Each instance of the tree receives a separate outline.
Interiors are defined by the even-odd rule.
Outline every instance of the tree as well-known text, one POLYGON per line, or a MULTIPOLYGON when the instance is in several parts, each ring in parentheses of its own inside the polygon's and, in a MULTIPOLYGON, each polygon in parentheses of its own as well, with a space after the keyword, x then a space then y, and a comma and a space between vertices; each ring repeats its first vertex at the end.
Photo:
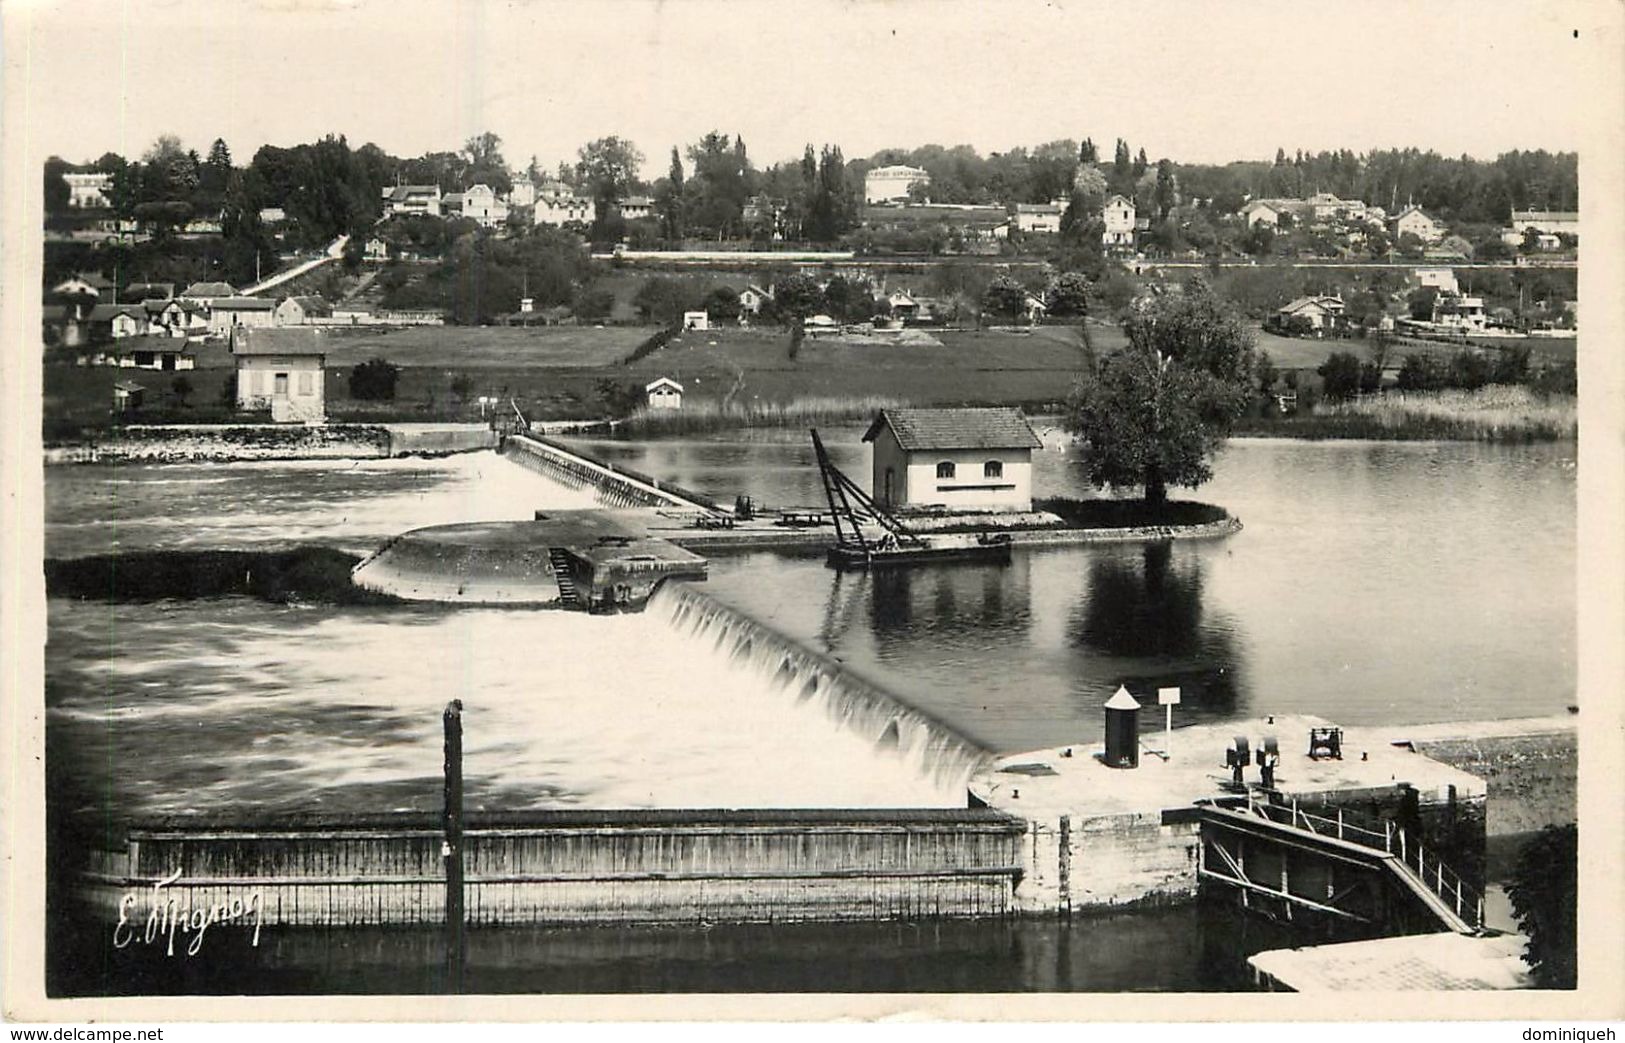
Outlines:
POLYGON ((61 214, 69 209, 71 193, 63 175, 71 170, 70 165, 59 157, 51 155, 44 164, 44 206, 47 214, 61 214))
POLYGON ((1019 281, 1008 275, 1002 275, 995 278, 989 285, 983 295, 981 302, 984 310, 1012 320, 1021 314, 1025 308, 1028 291, 1019 281))
POLYGON ((512 178, 501 151, 502 139, 492 132, 487 131, 466 140, 462 151, 469 161, 463 177, 467 185, 483 183, 491 187, 501 195, 511 191, 512 178))
POLYGON ((1088 477, 1097 486, 1141 486, 1147 504, 1164 504, 1169 484, 1193 488, 1212 477, 1211 462, 1234 421, 1246 408, 1254 375, 1253 337, 1240 317, 1214 294, 1204 280, 1195 278, 1182 294, 1164 294, 1124 322, 1129 344, 1081 378, 1068 401, 1066 427, 1086 441, 1088 477))
POLYGON ((190 379, 184 375, 177 375, 171 383, 171 389, 181 406, 186 407, 187 399, 195 389, 190 379))
POLYGON ((1090 281, 1081 272, 1063 272, 1057 276, 1048 289, 1046 299, 1049 315, 1059 317, 1075 316, 1081 318, 1089 314, 1090 281))
POLYGON ((671 151, 671 158, 667 181, 656 194, 656 210, 662 222, 662 232, 669 239, 680 240, 685 232, 684 209, 684 195, 685 173, 678 149, 674 144, 671 151))
POLYGON ((459 403, 465 403, 474 391, 475 385, 472 377, 466 373, 459 373, 450 381, 449 388, 459 403))
POLYGON ((1086 138, 1080 147, 1079 160, 1080 165, 1089 166, 1099 162, 1098 148, 1091 138, 1086 138))
POLYGON ((594 200, 595 212, 595 228, 602 226, 613 205, 625 197, 634 183, 644 160, 643 154, 629 141, 616 136, 609 136, 585 144, 579 149, 575 175, 594 200))
POLYGON ((1356 356, 1348 352, 1334 352, 1317 369, 1317 373, 1322 377, 1325 397, 1331 400, 1340 401, 1354 397, 1361 387, 1361 362, 1356 356))
POLYGON ((1171 162, 1165 158, 1157 162, 1155 186, 1153 196, 1159 219, 1166 220, 1177 200, 1177 192, 1171 162))
POLYGON ((378 401, 392 401, 395 396, 400 368, 381 357, 376 357, 353 366, 349 379, 350 395, 357 400, 378 401))
POLYGON ((801 274, 793 274, 779 280, 774 287, 774 307, 782 322, 789 327, 790 335, 789 356, 792 360, 798 355, 805 332, 805 319, 821 306, 823 299, 822 291, 812 277, 801 274))
POLYGON ((1577 982, 1578 829, 1574 824, 1547 827, 1522 847, 1506 891, 1521 930, 1528 938, 1523 956, 1538 987, 1553 989, 1574 989, 1577 982))
POLYGON ((721 285, 714 288, 706 298, 704 308, 713 319, 732 322, 739 318, 741 307, 738 292, 728 285, 721 285))

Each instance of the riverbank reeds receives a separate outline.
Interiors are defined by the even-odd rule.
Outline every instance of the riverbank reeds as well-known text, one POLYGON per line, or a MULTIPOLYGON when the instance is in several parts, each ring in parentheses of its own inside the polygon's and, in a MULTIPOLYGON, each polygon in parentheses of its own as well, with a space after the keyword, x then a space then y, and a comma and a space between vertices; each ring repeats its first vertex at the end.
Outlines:
POLYGON ((1573 439, 1577 437, 1578 409, 1575 396, 1539 394, 1523 387, 1494 385, 1472 391, 1390 392, 1349 401, 1317 403, 1310 413, 1267 420, 1252 420, 1237 426, 1233 434, 1318 439, 1447 440, 1516 443, 1573 439))
POLYGON ((686 402, 681 409, 651 409, 641 406, 617 426, 618 435, 628 437, 648 437, 704 433, 732 428, 813 426, 871 419, 879 410, 905 405, 901 400, 879 396, 808 396, 794 398, 788 401, 734 400, 722 402, 712 400, 686 402))

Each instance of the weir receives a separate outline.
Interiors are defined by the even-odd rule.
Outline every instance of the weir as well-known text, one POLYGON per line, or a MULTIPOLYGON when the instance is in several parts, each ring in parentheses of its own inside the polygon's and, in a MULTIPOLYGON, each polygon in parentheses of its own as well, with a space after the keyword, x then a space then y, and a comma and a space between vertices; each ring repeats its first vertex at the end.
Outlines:
POLYGON ((714 513, 718 508, 704 496, 663 483, 658 479, 630 472, 606 462, 598 461, 551 441, 532 435, 515 434, 504 438, 501 450, 510 460, 554 479, 572 488, 594 488, 601 504, 612 507, 652 507, 714 513))
POLYGON ((736 663, 758 675, 771 689, 819 706, 840 727, 870 740, 878 752, 898 758, 940 786, 963 792, 971 776, 992 763, 993 752, 836 662, 706 594, 686 585, 669 585, 656 592, 645 611, 667 621, 672 627, 726 654, 736 663))

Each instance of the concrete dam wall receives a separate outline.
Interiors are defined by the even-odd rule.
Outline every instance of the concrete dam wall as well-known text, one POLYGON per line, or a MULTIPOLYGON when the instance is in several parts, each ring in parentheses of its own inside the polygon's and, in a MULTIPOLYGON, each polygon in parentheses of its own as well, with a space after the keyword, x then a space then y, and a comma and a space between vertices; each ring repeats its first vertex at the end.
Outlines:
POLYGON ((628 471, 590 458, 552 442, 533 435, 512 435, 503 440, 502 451, 509 459, 573 488, 595 488, 601 504, 612 507, 655 507, 710 512, 716 507, 704 496, 663 483, 658 479, 628 471))
MULTIPOLYGON (((993 916, 1009 913, 1020 862, 1021 823, 997 812, 965 809, 906 810, 640 811, 536 811, 471 819, 464 836, 466 921, 479 925, 742 922, 993 916)), ((125 851, 102 854, 78 887, 81 906, 93 917, 115 923, 125 902, 129 918, 144 922, 150 908, 245 910, 239 922, 275 926, 425 925, 445 922, 446 882, 441 833, 432 817, 403 815, 373 820, 333 819, 253 823, 161 822, 131 828, 125 851)))

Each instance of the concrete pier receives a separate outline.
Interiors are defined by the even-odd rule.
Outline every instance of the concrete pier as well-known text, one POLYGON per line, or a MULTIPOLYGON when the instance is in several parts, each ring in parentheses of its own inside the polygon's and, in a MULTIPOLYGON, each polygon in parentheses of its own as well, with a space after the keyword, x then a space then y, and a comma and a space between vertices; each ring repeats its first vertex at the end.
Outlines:
MULTIPOLYGON (((1454 858, 1452 867, 1481 887, 1486 787, 1482 779, 1423 755, 1386 743, 1345 744, 1341 761, 1308 757, 1309 729, 1332 724, 1318 717, 1296 716, 1175 729, 1171 756, 1163 758, 1164 732, 1142 733, 1139 767, 1119 770, 1102 764, 1100 745, 1061 746, 1005 757, 969 782, 972 801, 1019 817, 1027 822, 1023 878, 1015 896, 1021 911, 1064 913, 1085 908, 1182 901, 1194 898, 1199 885, 1200 802, 1236 803, 1247 798, 1233 788, 1223 755, 1233 736, 1278 736, 1281 760, 1274 780, 1274 798, 1322 810, 1342 808, 1365 819, 1408 820, 1426 848, 1454 858)), ((1259 769, 1249 765, 1243 777, 1257 790, 1259 769)))
POLYGON ((362 588, 408 599, 467 604, 546 604, 597 611, 641 608, 658 586, 668 579, 704 580, 707 573, 707 560, 662 539, 649 536, 643 527, 610 511, 554 511, 529 522, 469 523, 416 529, 394 539, 356 566, 351 578, 362 588))

